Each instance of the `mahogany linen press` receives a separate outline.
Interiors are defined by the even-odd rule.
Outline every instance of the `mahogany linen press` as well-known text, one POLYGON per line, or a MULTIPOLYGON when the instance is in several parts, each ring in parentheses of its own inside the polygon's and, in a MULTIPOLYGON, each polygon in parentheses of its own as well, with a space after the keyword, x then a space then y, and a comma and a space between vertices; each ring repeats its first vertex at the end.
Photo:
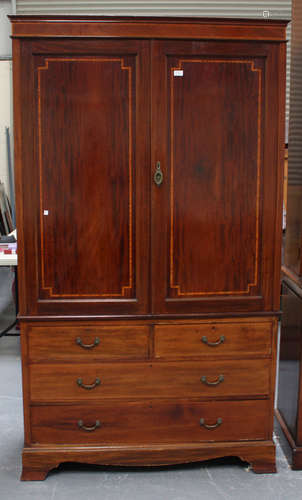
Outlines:
POLYGON ((275 472, 275 446, 272 439, 277 329, 279 311, 283 149, 284 143, 286 21, 188 18, 49 17, 11 16, 13 44, 15 157, 25 432, 22 480, 44 480, 49 470, 64 462, 118 465, 159 465, 191 462, 225 456, 237 456, 250 463, 255 472, 275 472))

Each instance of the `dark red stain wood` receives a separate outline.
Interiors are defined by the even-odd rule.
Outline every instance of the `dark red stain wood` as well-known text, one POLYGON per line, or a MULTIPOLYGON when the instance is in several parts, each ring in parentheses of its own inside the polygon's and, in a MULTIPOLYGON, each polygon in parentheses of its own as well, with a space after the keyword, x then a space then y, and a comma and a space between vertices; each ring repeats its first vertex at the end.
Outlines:
POLYGON ((88 37, 143 38, 168 38, 177 39, 181 38, 196 39, 215 39, 262 40, 281 41, 286 39, 285 27, 288 21, 267 19, 235 19, 184 17, 142 17, 132 16, 114 17, 114 23, 112 16, 9 16, 12 22, 12 37, 54 37, 63 38, 67 36, 82 38, 88 37))
POLYGON ((135 82, 136 78, 134 57, 127 61, 120 57, 77 56, 46 57, 43 66, 37 66, 39 127, 38 135, 40 159, 41 203, 41 288, 45 290, 44 296, 63 297, 124 296, 135 297, 135 279, 133 275, 135 222, 135 200, 133 195, 135 191, 135 127, 136 95, 135 82), (42 215, 45 209, 49 210, 48 216, 42 215))
POLYGON ((24 269, 26 286, 21 288, 27 296, 25 303, 21 300, 20 312, 56 313, 54 311, 81 313, 148 313, 150 219, 149 192, 149 178, 146 172, 150 164, 150 126, 149 113, 150 91, 150 70, 148 41, 128 41, 97 42, 91 41, 73 42, 24 43, 24 72, 33 64, 32 78, 26 79, 24 92, 27 97, 22 116, 25 137, 31 126, 36 131, 36 137, 29 140, 32 145, 23 156, 21 179, 24 196, 24 217, 27 236, 24 243, 25 255, 20 254, 20 267, 24 269))
POLYGON ((263 110, 263 68, 254 68, 258 60, 252 59, 242 61, 228 57, 196 57, 189 59, 183 58, 168 60, 168 87, 170 111, 169 119, 170 145, 169 151, 171 203, 170 242, 170 285, 169 296, 211 295, 222 294, 241 295, 250 293, 250 288, 258 282, 260 195, 260 161, 262 144, 258 138, 262 136, 261 129, 263 110), (183 68, 183 77, 174 76, 174 68, 183 68))
POLYGON ((30 399, 34 402, 60 402, 69 401, 94 402, 110 398, 127 399, 143 399, 148 395, 153 398, 202 398, 209 399, 218 397, 227 399, 232 397, 251 398, 268 396, 270 392, 270 360, 239 360, 205 361, 201 365, 199 361, 144 362, 99 364, 90 362, 88 366, 83 363, 79 363, 72 365, 59 363, 54 366, 50 364, 34 364, 30 366, 30 399), (84 385, 93 385, 98 377, 100 384, 89 390, 79 386, 77 381, 80 377, 84 385), (220 375, 225 379, 216 385, 208 385, 200 379, 205 376, 208 383, 216 383, 220 375))
POLYGON ((244 311, 269 310, 278 306, 275 288, 271 286, 271 279, 280 276, 280 256, 279 252, 281 203, 279 178, 282 168, 279 151, 279 107, 283 102, 284 80, 282 72, 277 79, 282 53, 276 45, 226 42, 153 41, 153 75, 161 74, 160 82, 153 76, 152 91, 156 105, 152 109, 152 121, 158 125, 152 129, 152 160, 154 166, 157 159, 161 159, 165 180, 160 188, 152 187, 152 263, 153 313, 201 312, 244 311), (183 68, 184 76, 174 76, 174 68, 183 68))
POLYGON ((176 403, 163 401, 155 405, 153 401, 125 403, 118 401, 91 406, 87 405, 63 406, 56 407, 46 406, 35 406, 31 408, 33 435, 33 442, 43 444, 116 444, 122 441, 131 444, 139 443, 143 444, 159 442, 170 443, 180 441, 187 442, 216 441, 257 439, 262 440, 267 439, 269 435, 266 416, 268 408, 268 401, 262 401, 194 402, 180 401, 176 403), (79 429, 78 420, 83 420, 84 425, 93 427, 98 419, 101 426, 94 431, 89 432, 79 429), (218 418, 222 418, 222 424, 212 431, 200 425, 200 418, 204 418, 206 425, 212 425, 216 423, 218 418))

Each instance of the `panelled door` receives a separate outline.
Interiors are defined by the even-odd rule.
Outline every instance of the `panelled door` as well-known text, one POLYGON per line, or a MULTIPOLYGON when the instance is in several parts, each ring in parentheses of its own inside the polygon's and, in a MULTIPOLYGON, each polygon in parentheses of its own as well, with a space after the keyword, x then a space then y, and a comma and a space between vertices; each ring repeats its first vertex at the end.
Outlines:
POLYGON ((276 229, 279 223, 277 174, 281 147, 278 143, 279 109, 282 88, 279 44, 245 42, 137 40, 40 40, 22 42, 23 75, 31 65, 33 78, 22 82, 23 115, 24 171, 28 174, 23 179, 25 243, 20 259, 27 297, 21 295, 20 314, 86 315, 175 314, 271 310, 278 308, 272 279, 278 280, 278 257, 275 253, 276 229))
POLYGON ((278 100, 283 85, 278 78, 280 71, 278 66, 279 48, 273 44, 263 44, 239 42, 154 41, 152 52, 152 241, 152 266, 153 312, 177 314, 207 312, 270 310, 274 308, 272 295, 275 257, 274 246, 277 224, 276 207, 278 188, 276 170, 279 164, 278 135, 278 100))
POLYGON ((24 190, 26 213, 28 231, 25 250, 27 290, 31 293, 30 310, 20 313, 91 314, 119 314, 144 313, 148 312, 150 188, 149 182, 150 152, 150 45, 148 41, 89 40, 41 41, 23 43, 23 65, 33 65, 34 81, 24 82, 24 95, 32 105, 23 116, 24 130, 28 130, 28 143, 33 144, 32 130, 35 130, 34 147, 29 147, 31 154, 25 157, 27 176, 24 190))

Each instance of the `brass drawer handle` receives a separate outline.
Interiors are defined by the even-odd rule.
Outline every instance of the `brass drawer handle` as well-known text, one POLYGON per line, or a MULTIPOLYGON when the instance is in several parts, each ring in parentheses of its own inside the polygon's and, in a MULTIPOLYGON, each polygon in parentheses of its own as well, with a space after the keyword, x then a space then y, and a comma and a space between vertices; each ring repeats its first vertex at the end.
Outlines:
POLYGON ((226 338, 222 335, 219 340, 215 341, 217 342, 212 342, 208 341, 207 336, 203 336, 202 338, 202 342, 211 347, 214 347, 219 345, 223 343, 224 343, 225 339, 226 338))
POLYGON ((99 378, 97 377, 95 380, 95 382, 91 384, 84 384, 82 380, 82 378, 78 378, 77 381, 78 386, 83 388, 84 389, 89 390, 93 389, 99 385, 100 385, 101 382, 99 378))
POLYGON ((84 425, 83 420, 80 420, 79 419, 78 424, 79 429, 89 432, 95 431, 95 430, 101 426, 101 424, 99 420, 96 420, 96 424, 90 427, 84 425))
POLYGON ((210 425, 206 424, 204 419, 202 417, 200 420, 200 426, 202 426, 209 430, 211 430, 215 429, 221 425, 223 421, 221 417, 217 418, 216 424, 210 425))
POLYGON ((90 344, 83 344, 83 343, 80 337, 77 337, 76 340, 76 344, 77 344, 83 348, 87 349, 91 349, 95 347, 100 344, 100 339, 97 337, 95 338, 94 343, 90 344))
POLYGON ((212 382, 208 381, 206 376, 202 376, 200 381, 206 385, 211 386, 216 386, 223 382, 224 380, 224 374, 223 376, 222 374, 218 376, 217 380, 216 380, 212 382))

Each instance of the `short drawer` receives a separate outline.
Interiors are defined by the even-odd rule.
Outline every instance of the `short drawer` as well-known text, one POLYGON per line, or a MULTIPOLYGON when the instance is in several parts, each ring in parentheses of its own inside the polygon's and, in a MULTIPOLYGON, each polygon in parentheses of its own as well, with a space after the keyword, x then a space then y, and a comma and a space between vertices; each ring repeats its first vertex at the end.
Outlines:
POLYGON ((191 402, 172 401, 122 402, 118 401, 95 406, 86 405, 64 406, 37 406, 31 408, 32 436, 32 442, 43 444, 119 444, 170 443, 210 441, 264 440, 270 438, 270 401, 266 400, 257 401, 191 402))
POLYGON ((154 349, 156 358, 168 358, 191 357, 205 356, 236 355, 242 356, 248 354, 249 356, 270 355, 272 347, 272 335, 273 327, 272 323, 266 322, 251 323, 243 322, 227 322, 211 323, 163 325, 159 325, 155 327, 155 332, 154 349))
POLYGON ((42 325, 44 326, 28 326, 27 329, 30 362, 55 361, 64 361, 81 362, 95 360, 128 359, 148 359, 149 326, 78 326, 74 325, 70 326, 42 325))
POLYGON ((235 360, 192 362, 164 362, 144 363, 134 362, 129 363, 79 364, 74 366, 66 364, 49 365, 45 364, 34 364, 30 366, 30 388, 31 400, 37 402, 41 401, 51 402, 72 400, 76 401, 84 401, 113 398, 125 399, 158 398, 205 397, 205 398, 238 396, 242 397, 255 396, 267 396, 270 391, 270 360, 235 360))

